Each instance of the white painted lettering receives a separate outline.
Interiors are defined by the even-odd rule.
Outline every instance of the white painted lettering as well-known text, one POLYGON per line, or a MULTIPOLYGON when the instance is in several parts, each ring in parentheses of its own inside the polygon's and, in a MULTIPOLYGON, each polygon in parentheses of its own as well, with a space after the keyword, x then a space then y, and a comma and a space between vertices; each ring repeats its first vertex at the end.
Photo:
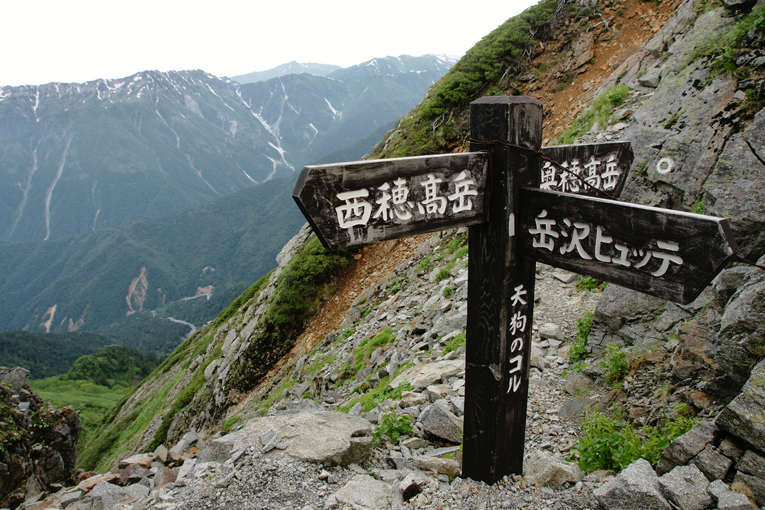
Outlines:
POLYGON ((553 219, 546 219, 548 212, 543 209, 539 215, 535 219, 536 228, 529 229, 528 232, 533 236, 539 235, 539 238, 534 237, 532 244, 533 248, 544 248, 552 252, 554 248, 554 239, 558 238, 560 234, 551 229, 557 222, 553 219))
POLYGON ((339 223, 341 228, 349 228, 358 225, 366 225, 370 217, 372 209, 372 205, 362 198, 368 197, 370 192, 366 189, 362 189, 352 191, 337 193, 337 197, 341 200, 346 201, 343 205, 336 207, 336 211, 339 223))

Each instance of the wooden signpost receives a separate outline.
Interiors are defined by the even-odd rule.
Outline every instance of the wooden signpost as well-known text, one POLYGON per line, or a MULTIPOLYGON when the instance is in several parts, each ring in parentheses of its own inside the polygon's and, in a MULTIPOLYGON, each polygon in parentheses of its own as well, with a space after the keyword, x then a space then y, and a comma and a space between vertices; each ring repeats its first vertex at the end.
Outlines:
POLYGON ((633 157, 628 142, 542 148, 542 103, 530 97, 484 97, 470 104, 471 152, 467 153, 304 167, 292 195, 324 245, 333 250, 469 224, 468 307, 466 353, 466 388, 463 475, 492 484, 508 474, 522 474, 532 328, 536 260, 685 304, 693 300, 738 250, 726 219, 635 205, 597 197, 618 197, 633 157))

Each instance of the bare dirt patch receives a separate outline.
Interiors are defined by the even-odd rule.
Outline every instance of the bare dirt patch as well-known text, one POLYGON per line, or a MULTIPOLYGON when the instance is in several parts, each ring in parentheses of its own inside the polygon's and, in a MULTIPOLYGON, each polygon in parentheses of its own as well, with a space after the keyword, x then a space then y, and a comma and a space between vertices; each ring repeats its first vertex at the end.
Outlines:
POLYGON ((356 250, 350 263, 335 282, 329 298, 322 306, 318 313, 307 322, 303 333, 299 336, 289 354, 280 360, 269 373, 266 381, 271 380, 285 364, 296 358, 307 354, 312 348, 325 339, 327 335, 341 328, 344 321, 348 316, 355 300, 366 289, 391 276, 399 265, 413 258, 419 245, 433 234, 424 234, 410 238, 388 241, 364 247, 356 250))
POLYGON ((661 29, 681 2, 648 2, 637 0, 624 0, 603 8, 601 13, 608 23, 608 30, 600 17, 593 17, 585 27, 573 26, 556 41, 548 44, 543 54, 532 62, 532 69, 540 69, 539 75, 524 88, 524 93, 541 100, 545 108, 544 127, 544 145, 552 145, 567 128, 578 114, 590 105, 601 86, 628 57, 638 51, 639 46, 661 29), (573 40, 589 34, 593 35, 592 57, 586 65, 569 73, 563 72, 567 60, 571 58, 571 51, 564 49, 563 42, 573 40))

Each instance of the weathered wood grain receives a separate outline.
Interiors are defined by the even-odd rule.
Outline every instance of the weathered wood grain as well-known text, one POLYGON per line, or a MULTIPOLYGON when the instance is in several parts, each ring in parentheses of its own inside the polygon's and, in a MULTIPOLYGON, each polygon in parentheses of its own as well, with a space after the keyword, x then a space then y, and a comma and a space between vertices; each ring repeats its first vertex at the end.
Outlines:
POLYGON ((333 250, 451 228, 484 222, 486 218, 488 159, 484 152, 465 153, 378 160, 304 167, 293 191, 293 197, 325 247, 333 250))
POLYGON ((521 248, 527 256, 548 264, 591 276, 638 291, 680 303, 688 303, 694 300, 729 261, 738 248, 726 219, 582 196, 526 188, 521 190, 520 203, 523 213, 519 235, 521 248))
POLYGON ((469 230, 468 307, 466 353, 466 397, 463 457, 463 476, 492 483, 509 474, 522 474, 528 386, 528 374, 533 314, 535 265, 533 260, 521 257, 517 245, 515 218, 519 215, 517 193, 521 186, 539 185, 539 157, 535 152, 541 146, 542 104, 535 99, 520 97, 485 97, 470 104, 472 150, 487 149, 491 152, 492 168, 490 183, 492 196, 488 223, 471 226, 469 230), (532 150, 513 149, 508 144, 518 145, 532 150), (484 143, 492 140, 500 142, 491 144, 484 143))

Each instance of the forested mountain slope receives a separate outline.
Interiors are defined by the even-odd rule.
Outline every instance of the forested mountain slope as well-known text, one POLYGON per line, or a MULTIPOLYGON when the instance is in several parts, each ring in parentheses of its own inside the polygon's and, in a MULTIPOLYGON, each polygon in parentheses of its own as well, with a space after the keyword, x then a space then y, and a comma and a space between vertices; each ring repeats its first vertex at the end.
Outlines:
POLYGON ((421 99, 423 92, 453 64, 451 60, 433 56, 413 57, 385 57, 346 69, 332 78, 297 73, 243 85, 201 72, 141 73, 123 80, 102 80, 85 84, 50 84, 37 87, 5 87, 0 100, 0 182, 5 182, 0 217, 0 238, 19 242, 0 243, 0 329, 39 331, 101 331, 145 352, 168 353, 190 329, 209 321, 252 282, 273 268, 277 250, 298 230, 301 219, 289 200, 290 181, 304 164, 337 151, 351 159, 359 158, 375 143, 365 138, 390 125, 421 99))
POLYGON ((168 317, 199 326, 212 319, 248 286, 273 268, 275 255, 304 221, 290 202, 291 181, 275 179, 192 209, 160 219, 140 220, 120 229, 103 229, 91 234, 24 243, 5 243, 0 250, 0 267, 4 268, 0 277, 0 329, 44 332, 99 331, 143 352, 169 354, 190 331, 190 326, 171 321, 168 317))

